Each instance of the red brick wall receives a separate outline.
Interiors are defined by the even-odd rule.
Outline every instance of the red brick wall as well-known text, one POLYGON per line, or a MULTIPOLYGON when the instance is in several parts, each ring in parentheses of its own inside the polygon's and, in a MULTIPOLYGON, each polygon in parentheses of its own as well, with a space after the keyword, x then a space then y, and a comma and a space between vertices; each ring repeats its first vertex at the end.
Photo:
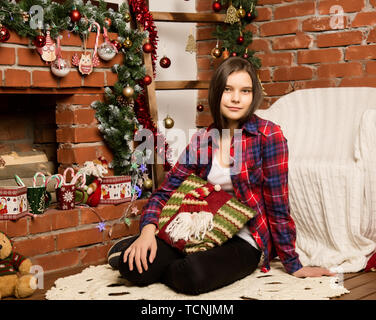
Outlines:
MULTIPOLYGON (((352 86, 376 86, 376 62, 371 60, 376 59, 376 0, 370 0, 294 0, 259 0, 257 8, 259 14, 257 19, 248 26, 254 35, 254 40, 250 47, 261 60, 260 77, 267 95, 262 107, 267 108, 280 97, 292 91, 306 88, 352 86), (330 8, 334 5, 340 5, 343 9, 344 25, 343 29, 332 29, 331 25, 339 20, 330 12, 330 8)), ((198 70, 198 79, 210 79, 213 68, 219 61, 213 61, 210 55, 210 51, 215 45, 215 40, 210 36, 214 26, 199 24, 197 30, 198 52, 197 56, 198 70)), ((207 93, 205 89, 199 92, 199 99, 206 106, 205 111, 197 114, 197 126, 205 126, 211 123, 211 118, 207 106, 207 93)), ((198 12, 212 12, 210 2, 205 0, 196 0, 198 12)))
MULTIPOLYGON (((12 240, 15 251, 30 258, 35 265, 40 265, 45 273, 93 264, 106 263, 107 252, 116 239, 129 235, 137 234, 139 226, 139 216, 131 218, 131 224, 128 228, 121 219, 130 203, 125 203, 117 205, 101 205, 95 208, 106 224, 106 229, 102 232, 97 228, 100 219, 90 208, 78 208, 71 210, 60 210, 49 208, 45 213, 34 218, 24 217, 16 221, 0 221, 0 231, 6 234, 12 240)), ((147 200, 137 200, 131 205, 136 207, 141 211, 147 200)))
MULTIPOLYGON (((44 130, 54 122, 54 137, 58 147, 55 151, 60 173, 68 166, 77 166, 103 155, 110 163, 112 155, 98 130, 94 110, 89 106, 94 100, 104 100, 104 86, 112 86, 117 80, 117 75, 111 72, 111 68, 114 64, 122 62, 122 55, 119 54, 109 62, 101 61, 101 65, 95 69, 93 73, 84 77, 74 67, 66 77, 61 79, 52 75, 49 65, 44 63, 37 52, 28 46, 29 40, 18 36, 12 31, 9 41, 0 45, 0 94, 6 94, 10 99, 23 95, 27 102, 30 93, 41 95, 43 101, 53 102, 55 108, 48 114, 42 110, 40 103, 29 103, 30 112, 39 120, 34 137, 37 143, 51 137, 51 131, 44 130)), ((23 217, 16 221, 0 221, 0 231, 6 233, 14 243, 14 250, 32 259, 33 263, 39 265, 47 272, 106 262, 106 253, 115 240, 124 236, 138 233, 139 217, 131 217, 131 226, 127 227, 121 219, 130 203, 124 203, 119 205, 101 205, 95 208, 106 224, 106 231, 100 232, 98 228, 99 217, 89 208, 77 208, 73 210, 56 210, 53 205, 42 215, 34 217, 23 217)), ((82 43, 78 36, 63 32, 62 49, 63 57, 70 59, 75 52, 82 52, 82 43)), ((25 134, 25 127, 33 127, 27 121, 20 123, 19 115, 15 115, 14 123, 20 124, 5 132, 0 128, 0 140, 8 141, 14 134, 22 140, 30 140, 25 134)), ((5 153, 15 147, 4 144, 0 147, 0 152, 5 153)), ((94 48, 95 35, 91 34, 88 41, 88 48, 94 48)), ((140 213, 147 200, 135 200, 140 213)), ((13 103, 5 104, 3 98, 0 103, 0 109, 6 113, 7 105, 11 107, 13 103)), ((18 143, 18 149, 23 146, 18 143)), ((109 36, 115 38, 114 33, 109 36)), ((108 174, 114 173, 110 169, 108 174)))

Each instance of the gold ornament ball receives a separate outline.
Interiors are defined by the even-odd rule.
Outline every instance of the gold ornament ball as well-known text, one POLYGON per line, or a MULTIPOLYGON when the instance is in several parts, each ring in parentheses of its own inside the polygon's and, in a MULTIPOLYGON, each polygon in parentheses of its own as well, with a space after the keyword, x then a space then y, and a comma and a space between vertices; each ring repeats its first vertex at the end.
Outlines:
POLYGON ((221 49, 220 49, 217 47, 213 48, 211 51, 211 55, 213 58, 217 58, 221 57, 222 53, 221 49))
POLYGON ((246 12, 241 6, 237 11, 237 16, 240 18, 244 18, 246 14, 246 12))
POLYGON ((149 178, 148 178, 144 180, 143 186, 147 189, 151 189, 153 185, 153 181, 149 178))
POLYGON ((126 86, 123 90, 123 95, 128 98, 131 98, 134 94, 134 89, 132 87, 128 86, 126 86))
POLYGON ((124 47, 127 48, 131 48, 133 44, 133 42, 128 38, 130 37, 127 37, 123 44, 124 47))
POLYGON ((125 12, 123 17, 124 17, 125 22, 128 22, 126 23, 130 22, 131 18, 130 14, 128 13, 130 12, 125 12))
POLYGON ((174 125, 174 120, 169 116, 167 116, 164 120, 164 124, 165 128, 169 129, 173 127, 174 125))

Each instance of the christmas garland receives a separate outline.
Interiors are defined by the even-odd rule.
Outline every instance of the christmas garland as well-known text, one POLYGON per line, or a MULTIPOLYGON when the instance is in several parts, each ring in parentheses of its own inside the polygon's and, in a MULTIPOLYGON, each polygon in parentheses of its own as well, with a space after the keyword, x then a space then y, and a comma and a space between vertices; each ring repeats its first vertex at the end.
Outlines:
POLYGON ((253 36, 252 32, 246 30, 246 26, 252 22, 257 16, 257 9, 256 11, 257 0, 215 0, 212 5, 213 11, 217 12, 226 11, 226 15, 225 24, 218 24, 215 31, 213 32, 213 36, 217 38, 218 42, 221 41, 221 48, 219 48, 219 44, 213 49, 211 53, 214 58, 218 58, 223 54, 224 58, 231 56, 241 56, 251 62, 257 69, 261 67, 261 62, 259 58, 254 56, 255 51, 251 50, 248 50, 248 46, 251 44, 253 36))
MULTIPOLYGON (((14 31, 20 36, 30 38, 38 50, 46 43, 43 30, 49 38, 60 40, 60 33, 65 30, 80 35, 84 42, 90 32, 97 32, 97 38, 100 30, 104 30, 104 36, 108 32, 118 33, 118 38, 111 41, 112 45, 123 54, 123 63, 114 65, 113 70, 118 76, 118 81, 113 88, 105 88, 105 102, 97 101, 93 102, 92 106, 96 111, 96 117, 99 122, 99 129, 103 135, 106 142, 112 151, 114 158, 110 166, 114 169, 115 175, 131 175, 138 197, 144 198, 149 196, 150 192, 141 190, 143 183, 147 178, 147 168, 145 164, 152 155, 145 150, 141 153, 137 150, 131 151, 135 132, 143 128, 153 131, 155 143, 160 137, 155 125, 151 119, 144 95, 146 85, 150 84, 152 78, 146 74, 141 48, 147 38, 152 47, 153 74, 155 77, 155 66, 157 42, 157 33, 151 16, 148 11, 144 0, 129 0, 130 8, 126 2, 122 4, 117 13, 112 9, 107 9, 107 4, 102 0, 95 7, 89 0, 85 3, 81 0, 68 0, 61 4, 48 0, 23 0, 18 3, 5 0, 0 0, 0 41, 5 43, 9 38, 9 32, 7 28, 14 31), (129 29, 127 25, 131 18, 131 14, 135 15, 138 22, 143 26, 144 30, 129 29), (38 5, 43 15, 43 19, 36 19, 38 12, 32 10, 38 5)), ((163 154, 167 155, 168 146, 164 139, 164 147, 163 154)), ((165 165, 165 170, 169 170, 171 166, 168 160, 165 165)), ((44 61, 52 62, 52 59, 44 61)))

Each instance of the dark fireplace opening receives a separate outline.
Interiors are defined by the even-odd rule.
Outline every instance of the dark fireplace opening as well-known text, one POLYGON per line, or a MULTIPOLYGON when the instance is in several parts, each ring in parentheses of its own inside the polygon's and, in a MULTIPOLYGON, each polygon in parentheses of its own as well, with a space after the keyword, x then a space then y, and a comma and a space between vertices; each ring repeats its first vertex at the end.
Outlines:
MULTIPOLYGON (((2 94, 0 100, 0 186, 16 186, 14 175, 18 175, 22 180, 26 186, 33 186, 33 177, 36 172, 41 172, 47 175, 53 174, 57 172, 58 165, 57 160, 57 152, 58 144, 56 140, 56 100, 58 96, 50 95, 28 94, 2 94)), ((38 179, 38 185, 42 180, 38 179)))

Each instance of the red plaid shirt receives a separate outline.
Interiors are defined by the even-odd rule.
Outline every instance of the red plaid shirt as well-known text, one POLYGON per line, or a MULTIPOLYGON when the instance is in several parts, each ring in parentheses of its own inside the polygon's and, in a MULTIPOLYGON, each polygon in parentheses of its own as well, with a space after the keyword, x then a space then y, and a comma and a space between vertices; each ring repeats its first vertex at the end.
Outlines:
MULTIPOLYGON (((242 126, 241 139, 232 139, 230 153, 231 157, 240 167, 233 166, 230 170, 233 187, 236 197, 242 202, 255 210, 258 214, 248 222, 250 232, 263 252, 262 271, 267 272, 270 268, 270 261, 278 255, 287 272, 291 274, 302 267, 295 249, 296 232, 294 222, 290 215, 288 193, 288 152, 287 141, 278 125, 254 115, 242 126), (238 150, 236 143, 242 143, 241 156, 237 151, 234 157, 234 150, 238 150), (238 163, 237 159, 242 159, 238 163)), ((174 166, 167 174, 166 178, 158 189, 154 191, 151 197, 143 209, 140 221, 140 230, 146 225, 152 223, 158 227, 158 218, 163 207, 173 192, 177 189, 187 176, 193 173, 206 180, 211 168, 212 156, 218 148, 218 140, 210 135, 210 131, 214 128, 213 124, 206 129, 202 129, 194 134, 189 144, 174 166), (203 150, 207 150, 207 162, 202 156, 203 150), (196 140, 200 148, 193 146, 196 140)))

